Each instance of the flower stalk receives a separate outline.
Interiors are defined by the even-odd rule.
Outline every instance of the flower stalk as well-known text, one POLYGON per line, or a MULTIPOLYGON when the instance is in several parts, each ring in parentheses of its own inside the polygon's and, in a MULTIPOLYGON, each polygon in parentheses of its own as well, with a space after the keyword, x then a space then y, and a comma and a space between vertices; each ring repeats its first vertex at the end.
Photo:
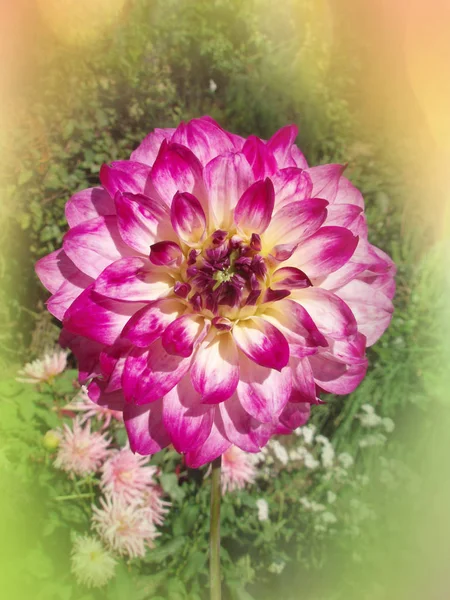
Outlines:
POLYGON ((211 600, 221 600, 221 586, 220 563, 220 514, 221 492, 221 458, 220 456, 212 462, 211 491, 210 518, 210 596, 211 600))

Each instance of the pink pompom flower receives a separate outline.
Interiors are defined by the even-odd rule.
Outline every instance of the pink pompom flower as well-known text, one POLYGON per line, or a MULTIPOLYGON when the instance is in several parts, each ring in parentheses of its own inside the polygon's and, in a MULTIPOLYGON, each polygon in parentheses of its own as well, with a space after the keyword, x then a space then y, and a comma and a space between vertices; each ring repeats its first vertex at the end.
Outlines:
POLYGON ((343 176, 344 166, 333 164, 310 167, 295 142, 297 127, 290 125, 280 129, 267 142, 253 135, 245 139, 224 130, 208 116, 180 124, 176 129, 155 129, 127 159, 101 166, 100 186, 76 193, 65 207, 70 229, 63 240, 63 247, 37 262, 37 273, 52 295, 47 305, 52 314, 63 321, 62 345, 69 347, 78 358, 81 383, 88 382, 89 398, 114 410, 122 410, 132 451, 145 455, 155 453, 171 443, 191 467, 199 467, 223 454, 232 444, 246 452, 258 452, 274 434, 287 434, 307 422, 310 404, 318 403, 319 393, 349 394, 363 380, 367 367, 366 349, 380 337, 392 319, 395 265, 387 255, 369 243, 362 194, 343 176))
POLYGON ((221 485, 223 494, 244 488, 255 481, 257 471, 251 455, 241 450, 237 446, 232 446, 226 450, 222 456, 221 485))
POLYGON ((74 419, 71 428, 66 424, 64 424, 60 439, 57 456, 54 463, 56 467, 68 472, 73 475, 84 476, 97 472, 103 462, 108 456, 110 452, 109 448, 110 440, 102 434, 98 432, 91 432, 89 421, 83 427, 78 419, 74 419))
POLYGON ((78 411, 80 414, 80 422, 82 423, 95 418, 97 421, 102 422, 102 429, 107 429, 110 425, 112 420, 123 421, 122 411, 112 410, 106 406, 95 403, 89 398, 87 390, 84 386, 77 395, 68 405, 64 407, 64 410, 69 411, 78 411))
POLYGON ((132 558, 145 556, 146 549, 154 547, 154 539, 160 535, 155 528, 150 508, 144 507, 136 503, 128 503, 121 496, 108 496, 100 499, 101 507, 93 506, 93 526, 108 547, 120 555, 132 558))
POLYGON ((102 466, 101 487, 105 493, 115 497, 119 496, 129 503, 135 501, 141 500, 145 491, 151 486, 155 484, 154 478, 158 470, 156 466, 147 466, 148 458, 134 454, 129 448, 124 448, 114 452, 102 466))
POLYGON ((51 383, 55 377, 61 374, 65 369, 67 365, 67 351, 59 350, 53 351, 55 352, 45 354, 42 359, 37 359, 25 365, 18 373, 17 381, 25 383, 31 383, 35 384, 44 383, 51 383))

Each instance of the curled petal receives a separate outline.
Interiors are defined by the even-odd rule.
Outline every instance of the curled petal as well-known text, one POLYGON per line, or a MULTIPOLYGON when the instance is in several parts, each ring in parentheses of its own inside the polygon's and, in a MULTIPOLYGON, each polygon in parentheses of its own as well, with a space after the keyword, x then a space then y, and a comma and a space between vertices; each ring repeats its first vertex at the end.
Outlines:
POLYGON ((253 434, 254 430, 259 424, 243 407, 236 394, 218 406, 219 408, 225 434, 229 441, 243 450, 249 452, 255 452, 259 451, 260 447, 253 434))
POLYGON ((166 429, 176 450, 181 453, 191 451, 200 446, 204 443, 210 434, 214 418, 214 408, 207 406, 201 404, 201 396, 193 389, 190 378, 187 374, 170 392, 165 395, 163 402, 163 422, 166 429))
POLYGON ((233 339, 230 333, 225 332, 219 335, 209 335, 202 343, 198 349, 192 364, 191 375, 194 388, 202 397, 202 402, 212 404, 224 401, 234 393, 239 379, 239 367, 237 349, 233 339))
POLYGON ((117 213, 117 221, 120 234, 125 243, 138 252, 146 256, 148 255, 151 245, 159 238, 166 239, 173 236, 170 226, 169 216, 165 206, 158 202, 141 194, 117 193, 115 198, 115 202, 117 213))
POLYGON ((72 333, 83 336, 98 342, 109 345, 113 344, 119 336, 125 325, 133 314, 144 306, 140 303, 129 303, 112 300, 96 294, 93 290, 92 284, 81 294, 78 297, 68 309, 65 314, 63 323, 66 330, 72 333))
POLYGON ((254 181, 254 177, 251 169, 244 155, 240 153, 228 153, 221 156, 218 156, 206 165, 203 176, 208 196, 208 201, 214 222, 217 227, 229 227, 232 222, 232 212, 242 195, 254 181))
POLYGON ((198 468, 213 461, 215 459, 220 456, 231 446, 231 442, 226 437, 221 422, 217 423, 220 418, 220 414, 218 419, 216 416, 209 435, 205 442, 196 449, 192 451, 187 452, 185 456, 185 461, 188 467, 193 468, 198 468))
POLYGON ((363 197, 360 191, 345 177, 341 176, 339 180, 337 192, 334 202, 337 204, 351 204, 359 207, 363 209, 364 207, 364 202, 363 197))
POLYGON ((234 220, 239 229, 249 234, 256 233, 260 234, 264 232, 269 225, 273 211, 275 198, 273 184, 268 177, 265 181, 258 181, 248 188, 239 200, 235 209, 234 220))
POLYGON ((277 210, 287 204, 304 200, 311 197, 312 187, 312 182, 310 177, 306 171, 295 167, 291 167, 280 170, 273 174, 271 178, 274 186, 275 194, 275 202, 277 210))
POLYGON ((267 368, 257 365, 245 357, 240 357, 240 378, 237 390, 237 395, 242 406, 248 413, 258 421, 262 423, 270 423, 275 421, 282 411, 289 399, 292 389, 291 372, 289 367, 285 367, 279 371, 272 368, 267 368))
POLYGON ((297 249, 290 259, 291 263, 296 265, 303 271, 307 273, 309 278, 313 279, 325 276, 336 271, 348 262, 354 253, 358 244, 358 237, 354 236, 349 230, 343 227, 322 227, 315 234, 299 245, 297 249))
POLYGON ((96 218, 81 224, 69 230, 64 237, 63 246, 66 254, 80 270, 91 277, 95 278, 108 266, 113 262, 125 256, 130 256, 135 252, 123 241, 118 228, 116 217, 112 216, 96 218))
POLYGON ((128 192, 132 194, 143 194, 152 195, 153 187, 149 178, 151 170, 148 166, 140 163, 129 161, 116 161, 109 165, 103 164, 100 170, 100 180, 104 187, 113 199, 118 192, 128 192))
POLYGON ((132 161, 142 163, 146 165, 153 166, 163 141, 166 140, 169 142, 176 128, 168 128, 160 129, 156 128, 155 130, 146 136, 137 149, 133 151, 130 157, 132 161))
POLYGON ((62 248, 45 256, 38 261, 35 266, 36 273, 44 286, 53 294, 63 285, 66 280, 71 278, 79 273, 79 270, 66 254, 62 248))
POLYGON ((310 413, 310 405, 305 403, 299 404, 294 404, 290 402, 286 406, 279 418, 279 423, 275 433, 280 434, 291 434, 294 430, 303 425, 308 421, 310 413))
POLYGON ((294 202, 286 205, 276 212, 267 230, 264 235, 263 246, 269 250, 278 244, 285 246, 289 244, 296 245, 315 233, 326 219, 327 213, 326 207, 329 203, 325 200, 316 198, 306 200, 299 202, 294 202))
POLYGON ((70 228, 84 222, 102 216, 113 215, 116 213, 114 202, 110 195, 102 187, 96 187, 83 190, 73 195, 67 203, 65 207, 65 215, 70 228))
POLYGON ((254 317, 237 323, 233 329, 233 337, 239 347, 246 356, 259 365, 280 371, 288 363, 289 357, 289 347, 285 337, 277 328, 261 317, 254 317))
POLYGON ((292 392, 289 402, 316 403, 316 386, 313 373, 310 362, 308 358, 300 358, 298 359, 291 359, 290 363, 292 380, 292 392))
POLYGON ((205 321, 203 317, 191 315, 183 315, 171 323, 165 330, 162 337, 162 343, 164 348, 169 354, 173 354, 185 357, 191 356, 195 345, 201 340, 201 336, 205 334, 205 321))
POLYGON ((278 168, 281 169, 287 167, 294 167, 297 165, 291 155, 291 148, 298 134, 298 128, 294 125, 287 125, 279 130, 268 140, 267 145, 268 149, 271 150, 276 160, 278 168))
POLYGON ((206 230, 206 217, 203 209, 196 197, 189 193, 176 193, 171 204, 171 219, 172 225, 179 238, 188 244, 196 244, 204 238, 206 230))
POLYGON ((293 267, 284 267, 275 271, 272 276, 271 282, 271 286, 273 290, 284 289, 303 289, 312 285, 307 275, 300 269, 293 267))
POLYGON ((164 201, 169 207, 176 192, 188 192, 193 194, 198 198, 204 197, 204 188, 202 178, 202 167, 199 161, 193 153, 187 148, 178 144, 168 143, 164 141, 161 146, 160 150, 153 166, 151 173, 151 178, 154 186, 162 200, 164 201))
POLYGON ((302 290, 296 290, 292 296, 303 307, 312 318, 316 326, 323 335, 332 337, 334 339, 341 339, 355 334, 357 330, 357 323, 354 314, 347 304, 338 296, 324 289, 312 287, 302 290))
POLYGON ((255 179, 259 180, 272 175, 277 169, 277 163, 274 155, 272 151, 262 140, 255 136, 249 136, 243 146, 242 151, 251 167, 254 173, 255 179))
POLYGON ((77 270, 77 272, 71 276, 60 286, 58 290, 47 302, 47 307, 50 313, 58 319, 62 321, 67 310, 79 295, 89 286, 93 283, 93 279, 82 273, 77 270))
POLYGON ((162 241, 154 244, 150 247, 150 261, 157 266, 172 265, 179 262, 182 257, 181 247, 177 243, 170 241, 162 241))
POLYGON ((329 203, 333 203, 336 197, 340 180, 345 167, 344 165, 334 164, 327 164, 306 169, 313 183, 312 197, 319 197, 327 199, 329 203))
POLYGON ((348 394, 354 391, 364 378, 367 370, 367 359, 363 358, 357 363, 348 365, 335 358, 330 352, 313 355, 308 359, 311 365, 316 383, 321 388, 329 393, 342 394, 348 394))
POLYGON ((152 301, 157 300, 166 296, 172 291, 174 283, 173 279, 167 274, 160 270, 155 269, 151 264, 149 260, 138 257, 131 257, 118 260, 105 269, 98 278, 94 284, 94 288, 97 293, 109 298, 127 301, 152 301))
POLYGON ((134 314, 125 327, 123 331, 122 337, 129 340, 136 346, 142 348, 146 348, 162 335, 165 330, 184 310, 184 305, 175 299, 164 299, 152 303, 146 306, 134 314))
POLYGON ((163 419, 163 399, 149 405, 141 406, 125 405, 123 414, 130 445, 132 451, 142 455, 154 454, 167 446, 170 442, 170 438, 164 426, 163 419))
POLYGON ((224 130, 212 119, 199 118, 193 119, 187 123, 180 123, 172 137, 172 142, 179 144, 190 149, 200 161, 204 165, 217 156, 233 150, 234 144, 224 130))
POLYGON ((123 377, 123 388, 126 401, 139 405, 154 402, 170 391, 182 378, 189 370, 191 359, 169 354, 165 351, 159 338, 146 350, 137 349, 131 352, 127 359, 123 377))

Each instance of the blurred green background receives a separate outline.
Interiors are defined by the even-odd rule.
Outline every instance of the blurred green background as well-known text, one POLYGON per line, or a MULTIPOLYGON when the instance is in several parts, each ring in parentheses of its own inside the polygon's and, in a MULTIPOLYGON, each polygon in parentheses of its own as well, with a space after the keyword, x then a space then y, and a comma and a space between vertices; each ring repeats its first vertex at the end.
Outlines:
MULTIPOLYGON (((423 167, 423 145, 428 139, 425 129, 394 128, 388 115, 389 103, 373 113, 368 108, 364 88, 372 54, 339 13, 339 3, 294 0, 275 3, 265 0, 137 0, 127 2, 111 25, 92 38, 68 40, 59 25, 56 5, 51 8, 54 21, 36 7, 31 11, 32 49, 21 67, 24 76, 15 83, 15 99, 1 137, 0 363, 2 367, 0 469, 3 484, 0 568, 9 587, 5 598, 38 598, 39 582, 47 581, 43 598, 82 599, 82 592, 49 592, 48 579, 66 580, 67 560, 68 536, 63 530, 43 549, 46 489, 38 478, 42 425, 35 413, 26 413, 33 394, 12 382, 19 366, 56 344, 59 326, 45 311, 46 293, 35 276, 33 265, 38 258, 59 247, 66 228, 64 205, 73 192, 96 184, 101 163, 124 158, 153 127, 169 127, 198 115, 209 114, 229 131, 266 138, 285 123, 296 123, 300 129, 298 142, 310 164, 329 162, 349 163, 347 175, 364 194, 371 242, 388 252, 398 265, 396 309, 390 329, 369 353, 370 369, 367 378, 350 398, 334 398, 314 411, 313 421, 338 450, 357 450, 362 431, 355 426, 354 416, 367 402, 398 425, 389 448, 422 478, 417 499, 399 490, 395 503, 387 508, 377 495, 375 458, 360 465, 363 472, 374 473, 373 501, 383 507, 383 518, 362 536, 372 550, 369 562, 351 562, 355 547, 329 548, 329 555, 316 561, 293 562, 285 574, 263 590, 253 576, 248 578, 250 597, 243 587, 235 599, 260 598, 363 598, 442 597, 422 585, 415 566, 427 570, 442 548, 433 528, 445 519, 446 463, 448 408, 448 302, 444 287, 447 271, 448 246, 437 234, 436 215, 425 209, 429 189, 419 175, 423 167)), ((104 597, 123 598, 131 592, 125 585, 104 597)), ((304 538, 306 556, 315 540, 304 538)), ((445 581, 438 568, 434 581, 445 581)), ((245 578, 238 569, 233 576, 245 578)))

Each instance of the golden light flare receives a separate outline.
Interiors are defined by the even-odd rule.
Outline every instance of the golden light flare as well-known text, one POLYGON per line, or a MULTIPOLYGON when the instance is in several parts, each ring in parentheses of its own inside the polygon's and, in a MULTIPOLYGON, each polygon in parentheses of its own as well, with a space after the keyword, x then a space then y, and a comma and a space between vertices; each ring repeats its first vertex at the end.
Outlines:
POLYGON ((44 22, 60 42, 68 45, 83 46, 93 43, 119 21, 127 0, 37 0, 37 5, 44 22))

